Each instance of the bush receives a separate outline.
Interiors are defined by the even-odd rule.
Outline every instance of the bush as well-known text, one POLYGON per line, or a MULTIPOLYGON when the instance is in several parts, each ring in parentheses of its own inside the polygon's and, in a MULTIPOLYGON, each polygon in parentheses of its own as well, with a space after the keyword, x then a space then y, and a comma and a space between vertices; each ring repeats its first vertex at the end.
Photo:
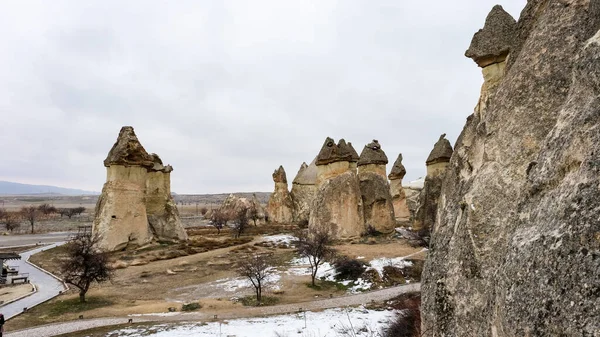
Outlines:
POLYGON ((420 304, 421 304, 420 297, 420 293, 409 293, 407 294, 403 294, 393 299, 391 307, 396 310, 401 310, 398 314, 390 323, 388 327, 383 330, 383 337, 414 337, 421 336, 421 332, 420 325, 421 327, 420 304))
POLYGON ((393 266, 384 266, 383 271, 383 280, 388 286, 392 286, 406 283, 405 277, 401 269, 397 267, 393 266))
POLYGON ((194 311, 202 308, 203 307, 199 304, 201 303, 194 302, 192 303, 184 304, 183 303, 181 311, 194 311))
POLYGON ((336 280, 356 280, 364 273, 366 269, 366 265, 364 262, 354 259, 352 259, 346 256, 342 256, 337 259, 334 263, 334 267, 336 272, 335 276, 336 280))
POLYGON ((407 276, 411 279, 415 281, 419 281, 421 280, 421 276, 423 269, 424 265, 424 261, 422 260, 406 260, 411 262, 413 266, 405 268, 407 269, 407 276))

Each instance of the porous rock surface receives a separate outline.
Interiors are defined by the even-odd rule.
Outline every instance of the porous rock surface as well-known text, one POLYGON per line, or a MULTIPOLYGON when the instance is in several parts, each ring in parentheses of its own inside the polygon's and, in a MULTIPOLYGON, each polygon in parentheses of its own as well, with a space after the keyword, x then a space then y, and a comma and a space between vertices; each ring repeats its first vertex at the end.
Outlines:
POLYGON ((487 16, 484 27, 475 34, 468 49, 464 55, 471 58, 482 68, 491 64, 504 61, 509 53, 512 42, 514 41, 517 24, 513 17, 505 11, 500 5, 496 5, 487 16))
POLYGON ((317 188, 316 185, 318 169, 316 165, 316 159, 312 161, 310 165, 303 163, 295 178, 292 183, 291 196, 294 203, 294 222, 300 223, 303 222, 308 222, 312 203, 315 197, 317 188))
POLYGON ((344 238, 358 237, 365 232, 365 227, 360 185, 356 169, 352 164, 356 157, 352 152, 352 147, 342 140, 336 145, 333 139, 328 137, 324 143, 315 162, 317 167, 316 191, 309 217, 309 230, 325 227, 330 228, 335 237, 344 238))
POLYGON ((358 163, 358 176, 360 183, 360 187, 364 216, 364 220, 367 227, 371 226, 377 231, 383 233, 389 233, 393 231, 395 227, 395 220, 394 211, 390 189, 386 174, 386 166, 388 159, 377 140, 373 140, 373 142, 366 145, 361 153, 358 163))
POLYGON ((100 236, 99 247, 111 251, 135 247, 149 243, 154 239, 171 240, 187 240, 187 235, 181 224, 177 209, 171 196, 170 187, 170 174, 172 167, 168 165, 164 167, 158 155, 148 154, 139 141, 132 127, 126 126, 121 129, 117 139, 104 162, 107 169, 107 179, 97 203, 92 231, 100 236))
POLYGON ((390 180, 390 193, 392 197, 392 201, 394 212, 395 219, 402 222, 406 222, 410 220, 410 211, 407 205, 406 199, 406 195, 405 190, 402 185, 402 180, 406 174, 406 170, 402 162, 403 159, 402 154, 399 154, 387 178, 390 180))
POLYGON ((521 14, 504 76, 490 94, 484 113, 470 116, 458 140, 442 186, 437 218, 422 280, 422 328, 430 336, 596 336, 600 330, 600 190, 599 182, 600 166, 600 113, 600 2, 585 0, 552 1, 530 0, 521 14))
POLYGON ((272 176, 275 183, 275 188, 269 199, 267 206, 267 211, 270 221, 278 223, 289 224, 293 222, 294 218, 294 204, 288 188, 286 173, 283 167, 281 166, 276 170, 275 170, 272 176))

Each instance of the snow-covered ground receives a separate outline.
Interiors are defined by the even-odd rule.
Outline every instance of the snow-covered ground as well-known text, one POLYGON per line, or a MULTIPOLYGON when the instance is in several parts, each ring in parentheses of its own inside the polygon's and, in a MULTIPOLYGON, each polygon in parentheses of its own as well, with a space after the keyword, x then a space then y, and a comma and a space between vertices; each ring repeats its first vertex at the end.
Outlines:
POLYGON ((116 337, 139 337, 143 336, 162 337, 218 336, 255 337, 297 336, 302 337, 355 336, 379 336, 379 332, 386 327, 389 321, 394 315, 395 311, 381 311, 367 310, 363 308, 350 308, 346 309, 332 309, 319 312, 310 312, 260 318, 230 320, 222 323, 215 322, 202 324, 181 324, 171 325, 165 324, 157 325, 151 328, 127 329, 121 329, 106 334, 116 337))
POLYGON ((298 240, 297 238, 291 235, 285 234, 281 234, 277 235, 273 235, 265 236, 263 237, 263 241, 271 242, 279 244, 285 244, 289 245, 294 241, 298 240))

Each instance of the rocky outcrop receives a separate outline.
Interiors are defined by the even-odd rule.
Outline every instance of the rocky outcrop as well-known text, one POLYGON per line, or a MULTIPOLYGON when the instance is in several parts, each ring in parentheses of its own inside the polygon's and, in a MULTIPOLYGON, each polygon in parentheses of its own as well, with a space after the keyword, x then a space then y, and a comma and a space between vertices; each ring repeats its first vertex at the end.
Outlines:
POLYGON ((386 166, 388 159, 377 140, 372 140, 374 141, 365 146, 360 156, 358 163, 358 177, 360 182, 360 186, 364 215, 364 220, 367 227, 371 227, 377 231, 383 233, 389 233, 393 231, 395 227, 395 222, 394 211, 390 189, 386 174, 386 166))
POLYGON ((287 177, 284 169, 281 165, 272 175, 275 186, 274 192, 271 195, 267 205, 267 211, 270 221, 285 224, 289 224, 293 222, 294 218, 294 203, 288 190, 287 177))
POLYGON ((353 147, 342 139, 336 145, 333 139, 327 138, 316 159, 317 171, 317 189, 309 217, 309 230, 328 226, 338 238, 347 238, 359 236, 365 232, 362 201, 359 181, 356 171, 353 167, 356 157, 352 152, 353 147))
POLYGON ((427 176, 425 177, 424 186, 419 195, 418 205, 413 224, 414 230, 423 230, 429 233, 435 222, 440 195, 445 172, 453 152, 450 142, 445 138, 445 134, 442 134, 429 155, 426 162, 427 170, 427 176))
POLYGON ((255 194, 252 198, 241 197, 231 193, 223 202, 218 209, 228 220, 235 220, 243 210, 248 220, 254 224, 260 225, 265 223, 266 216, 266 212, 255 194))
POLYGON ((425 179, 426 178, 422 177, 416 180, 415 180, 403 185, 403 189, 406 196, 406 204, 409 210, 410 214, 410 222, 413 222, 418 208, 419 196, 424 186, 425 179))
POLYGON ((402 154, 399 154, 388 176, 390 183, 390 193, 392 197, 392 202, 396 221, 403 222, 408 222, 411 217, 410 211, 407 205, 406 194, 402 184, 402 180, 406 174, 406 170, 402 162, 403 159, 402 154))
POLYGON ((172 196, 170 186, 170 174, 173 170, 172 166, 168 165, 164 166, 159 156, 152 153, 153 161, 153 167, 148 170, 146 185, 146 212, 151 231, 155 238, 159 238, 163 240, 187 240, 188 236, 181 223, 178 210, 175 202, 172 196))
POLYGON ((116 141, 104 162, 107 169, 107 179, 97 203, 93 227, 93 232, 101 236, 100 247, 110 251, 139 246, 148 243, 154 239, 187 239, 187 235, 181 225, 176 207, 170 195, 170 166, 164 167, 158 156, 148 154, 139 141, 132 127, 127 126, 122 128, 116 141), (153 226, 149 225, 149 218, 152 218, 153 226), (148 195, 148 187, 152 189, 148 195))
POLYGON ((431 336, 593 336, 600 331, 600 308, 598 301, 600 290, 600 229, 599 185, 600 121, 600 5, 597 1, 544 1, 530 0, 522 12, 510 47, 506 69, 496 86, 489 90, 486 104, 467 119, 444 179, 438 211, 422 282, 422 308, 423 330, 431 336))
POLYGON ((316 185, 318 169, 316 165, 316 159, 311 162, 310 166, 303 163, 295 178, 292 183, 291 196, 294 203, 294 213, 295 215, 294 222, 299 223, 307 223, 309 219, 311 205, 315 197, 317 188, 316 185))

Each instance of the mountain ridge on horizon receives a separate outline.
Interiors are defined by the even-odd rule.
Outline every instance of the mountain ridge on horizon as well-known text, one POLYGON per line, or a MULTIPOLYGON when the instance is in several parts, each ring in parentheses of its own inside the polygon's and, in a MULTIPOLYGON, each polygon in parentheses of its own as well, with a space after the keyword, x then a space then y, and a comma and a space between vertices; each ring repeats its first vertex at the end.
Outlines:
POLYGON ((86 195, 99 195, 101 192, 83 190, 79 189, 59 187, 57 186, 28 184, 6 181, 0 181, 0 195, 67 195, 71 196, 86 195))

